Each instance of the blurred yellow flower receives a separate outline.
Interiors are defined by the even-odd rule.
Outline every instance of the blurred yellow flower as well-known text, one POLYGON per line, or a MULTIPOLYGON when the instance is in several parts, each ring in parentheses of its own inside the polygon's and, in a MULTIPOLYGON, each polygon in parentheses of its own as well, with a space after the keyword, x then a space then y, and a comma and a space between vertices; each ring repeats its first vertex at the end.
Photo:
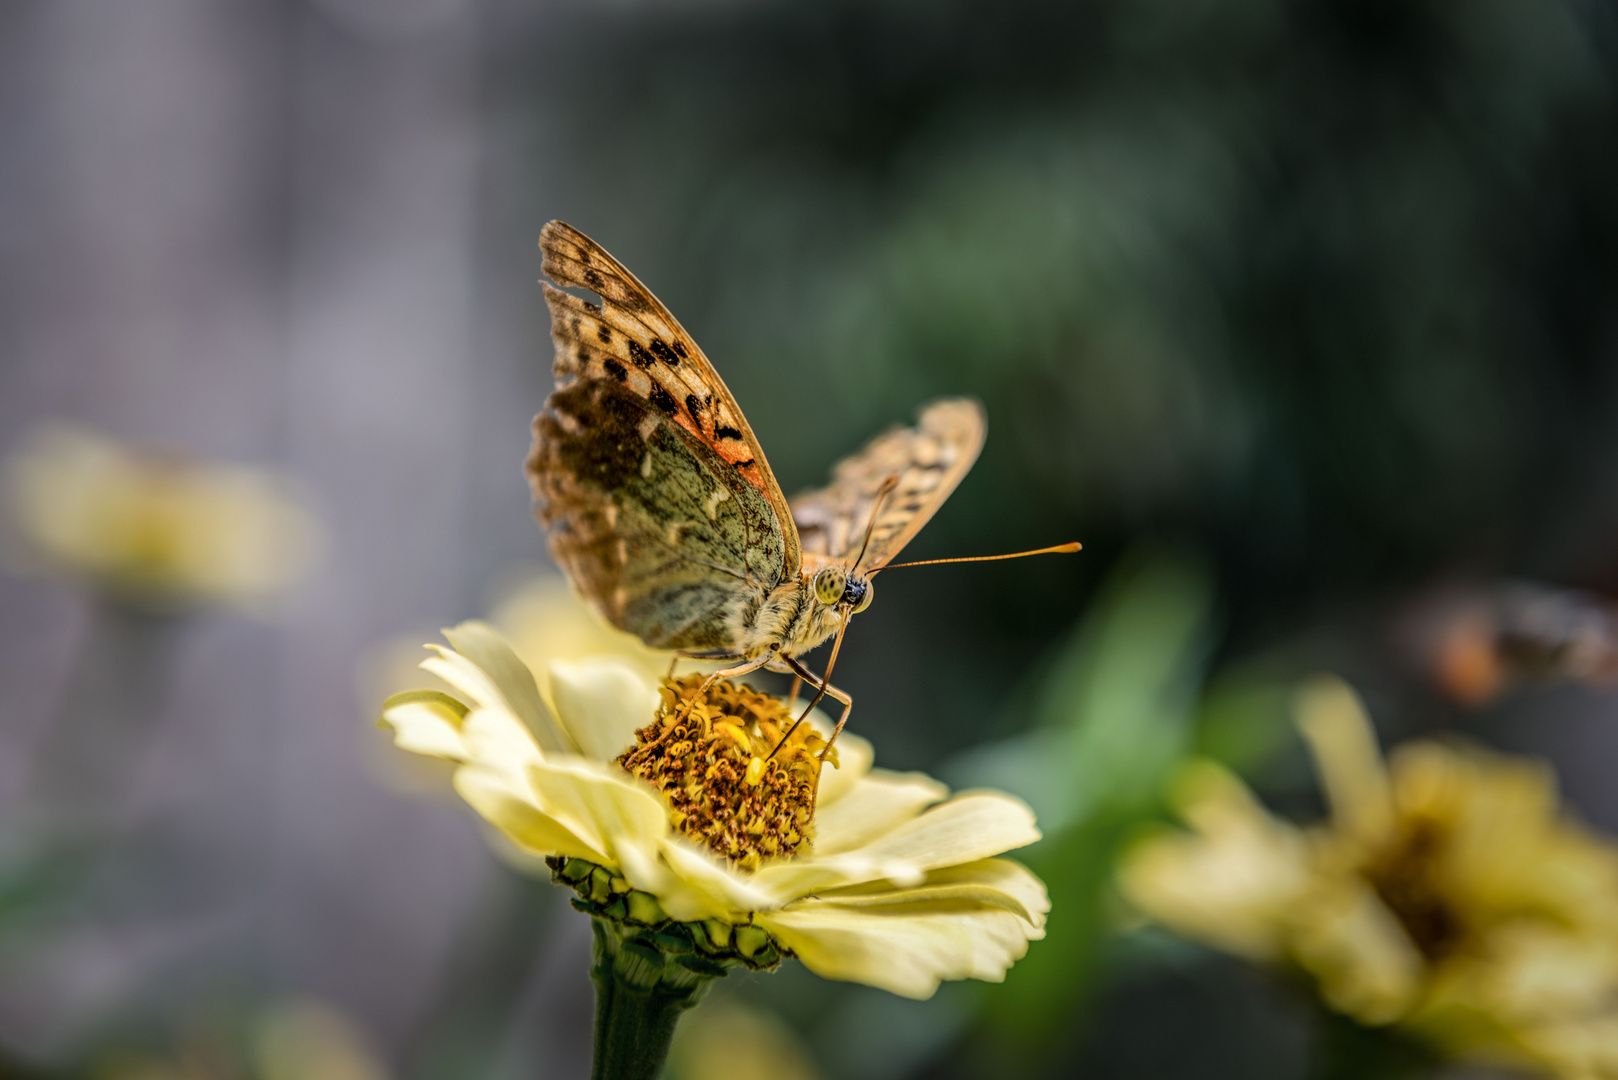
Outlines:
POLYGON ((93 1080, 237 1080, 248 1075, 261 1080, 388 1080, 389 1071, 363 1033, 348 1017, 333 1007, 311 999, 274 1002, 242 1029, 218 1021, 187 1025, 175 1046, 163 1053, 113 1051, 86 1071, 93 1080))
POLYGON ((801 1040, 780 1018, 761 1008, 728 998, 720 1001, 711 1000, 695 1013, 675 1038, 667 1072, 672 1080, 819 1080, 819 1074, 801 1040))
POLYGON ((342 1013, 317 1001, 295 1001, 282 1004, 268 1011, 258 1022, 254 1042, 255 1074, 265 1080, 387 1080, 388 1071, 361 1031, 342 1013))
POLYGON ((1198 763, 1185 773, 1174 797, 1192 831, 1147 837, 1127 855, 1119 872, 1122 889, 1135 908, 1172 929, 1252 960, 1292 963, 1311 976, 1328 1005, 1368 1025, 1398 1024, 1451 1056, 1528 1068, 1566 1078, 1618 1077, 1618 851, 1560 812, 1553 773, 1541 764, 1464 745, 1417 742, 1399 748, 1384 767, 1362 705, 1345 683, 1322 679, 1300 696, 1300 725, 1317 763, 1331 810, 1327 822, 1300 830, 1268 814, 1237 779, 1212 763, 1198 763))
POLYGON ((582 656, 567 648, 582 639, 560 630, 592 616, 571 596, 551 595, 552 628, 530 626, 523 657, 490 625, 470 621, 444 633, 452 645, 421 664, 452 691, 417 690, 390 698, 383 715, 401 748, 457 762, 454 783, 461 796, 521 850, 550 856, 558 877, 577 889, 587 910, 632 925, 676 924, 705 951, 759 967, 791 954, 822 976, 864 983, 917 999, 931 996, 942 979, 999 979, 1042 933, 1048 902, 1043 885, 1021 865, 995 856, 1039 839, 1031 811, 1017 799, 986 790, 950 796, 944 786, 921 774, 873 770, 870 744, 846 734, 837 746, 840 768, 807 767, 822 737, 807 726, 772 760, 768 752, 786 714, 783 702, 723 683, 682 718, 691 682, 659 685, 655 673, 669 662, 597 624, 589 633, 604 651, 582 656))
POLYGON ((271 476, 251 469, 141 452, 77 428, 54 425, 41 430, 5 464, 5 492, 8 514, 26 560, 54 571, 88 579, 130 602, 164 608, 206 603, 252 605, 290 584, 310 566, 319 544, 317 523, 271 476))

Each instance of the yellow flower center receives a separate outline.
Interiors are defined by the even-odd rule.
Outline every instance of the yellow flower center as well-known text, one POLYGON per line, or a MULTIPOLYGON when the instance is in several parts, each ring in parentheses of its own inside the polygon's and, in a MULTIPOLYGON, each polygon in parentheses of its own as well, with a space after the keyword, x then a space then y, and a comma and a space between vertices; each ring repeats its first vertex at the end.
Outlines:
POLYGON ((1442 887, 1439 862, 1448 839, 1449 828, 1445 822, 1423 815, 1401 820, 1397 835, 1389 846, 1366 871, 1366 876, 1382 900, 1398 919, 1413 943, 1429 962, 1435 962, 1454 951, 1465 931, 1462 919, 1442 887))
MULTIPOLYGON (((699 699, 693 700, 704 679, 698 674, 664 682, 660 690, 662 704, 653 723, 637 731, 637 744, 617 759, 623 768, 661 790, 671 805, 671 820, 680 831, 745 869, 756 869, 766 859, 788 856, 811 841, 816 790, 824 739, 805 722, 782 743, 794 720, 781 700, 726 680, 716 683, 699 699)), ((826 759, 836 765, 835 749, 826 759)))

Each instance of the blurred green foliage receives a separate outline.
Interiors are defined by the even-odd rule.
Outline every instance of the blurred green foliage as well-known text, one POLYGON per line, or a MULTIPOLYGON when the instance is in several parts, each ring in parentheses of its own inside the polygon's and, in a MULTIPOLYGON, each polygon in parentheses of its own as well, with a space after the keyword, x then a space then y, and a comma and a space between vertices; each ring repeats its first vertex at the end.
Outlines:
POLYGON ((1004 988, 986 996, 992 1026, 1007 1037, 1002 1052, 1037 1059, 1050 1051, 1052 1041, 1072 1034, 1063 1022, 1090 986, 1100 944, 1114 915, 1108 888, 1117 849, 1135 826, 1161 806, 1160 792, 1188 747, 1209 646, 1212 596, 1206 574, 1180 558, 1134 556, 1114 573, 1065 647, 1044 691, 1037 729, 1013 742, 973 754, 960 770, 971 780, 1030 794, 1046 839, 1019 854, 1047 883, 1054 908, 1046 939, 1012 970, 1004 988), (989 764, 988 775, 973 775, 975 763, 989 764))

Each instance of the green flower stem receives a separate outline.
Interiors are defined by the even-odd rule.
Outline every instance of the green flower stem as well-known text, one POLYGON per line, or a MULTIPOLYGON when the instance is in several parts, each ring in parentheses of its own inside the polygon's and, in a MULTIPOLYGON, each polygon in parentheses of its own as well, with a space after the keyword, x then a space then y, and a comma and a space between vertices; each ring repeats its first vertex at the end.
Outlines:
POLYGON ((785 955, 762 928, 750 923, 733 924, 718 920, 683 922, 672 920, 654 895, 634 889, 613 871, 582 859, 553 856, 546 860, 555 881, 576 891, 571 906, 592 916, 594 955, 591 976, 597 990, 592 1080, 658 1080, 681 1014, 699 1002, 713 980, 723 977, 732 966, 763 972, 777 968, 785 955))
POLYGON ((636 929, 599 916, 592 919, 594 945, 591 977, 597 989, 591 1080, 656 1080, 662 1073, 674 1032, 682 1013, 699 1002, 714 978, 724 973, 704 974, 641 939, 636 929))

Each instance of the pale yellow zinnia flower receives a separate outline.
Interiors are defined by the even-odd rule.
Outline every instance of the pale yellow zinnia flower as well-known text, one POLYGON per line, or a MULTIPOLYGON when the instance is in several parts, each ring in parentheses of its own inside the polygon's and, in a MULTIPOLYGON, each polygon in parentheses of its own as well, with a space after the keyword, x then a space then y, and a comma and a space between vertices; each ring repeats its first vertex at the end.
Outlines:
POLYGON ((147 606, 169 608, 205 604, 254 605, 295 581, 309 566, 319 546, 318 524, 276 478, 257 470, 137 450, 75 427, 53 426, 40 430, 5 463, 6 513, 25 564, 88 580, 124 600, 147 606))
MULTIPOLYGON (((519 849, 546 856, 601 926, 663 927, 673 949, 764 967, 792 955, 823 977, 861 982, 913 998, 929 997, 943 979, 998 980, 1042 933, 1048 902, 1043 885, 1020 864, 995 857, 1040 838, 1027 805, 1002 793, 982 791, 956 794, 922 774, 875 770, 870 743, 845 733, 814 792, 820 736, 806 725, 772 760, 769 752, 786 716, 784 702, 723 683, 682 720, 683 701, 659 681, 646 649, 585 616, 602 651, 580 656, 570 648, 579 638, 530 626, 522 656, 490 625, 472 621, 445 632, 451 644, 420 665, 451 689, 396 694, 383 713, 400 747, 456 762, 455 789, 519 849)), ((557 626, 568 626, 584 611, 572 597, 552 599, 557 626)))
POLYGON ((1138 910, 1176 931, 1253 960, 1290 963, 1311 975, 1328 1005, 1369 1025, 1397 1024, 1452 1056, 1525 1067, 1566 1078, 1618 1077, 1618 851, 1560 811, 1553 773, 1541 764, 1466 745, 1425 741, 1404 745, 1384 764, 1359 701, 1345 684, 1321 679, 1302 695, 1299 721, 1318 765, 1331 812, 1327 822, 1302 829, 1268 814, 1236 778, 1212 763, 1198 763, 1184 774, 1175 799, 1192 831, 1153 836, 1136 845, 1120 868, 1122 890, 1138 910))

